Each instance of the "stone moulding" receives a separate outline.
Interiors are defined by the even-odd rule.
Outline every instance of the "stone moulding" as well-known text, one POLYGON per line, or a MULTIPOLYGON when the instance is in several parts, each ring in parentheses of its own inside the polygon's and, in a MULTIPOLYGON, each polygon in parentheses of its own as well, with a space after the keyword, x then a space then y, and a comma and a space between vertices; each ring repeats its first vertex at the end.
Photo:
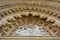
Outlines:
POLYGON ((0 38, 0 40, 60 40, 59 38, 60 38, 60 37, 3 37, 4 38, 0 38))
POLYGON ((0 40, 14 40, 18 39, 19 40, 19 39, 24 40, 60 40, 60 4, 59 0, 0 0, 0 40), (39 34, 39 31, 41 31, 40 34, 42 35, 40 36, 33 35, 34 36, 31 35, 32 33, 33 32, 33 34, 37 32, 38 34, 37 35, 39 34), (27 33, 27 32, 30 33, 28 37, 26 33, 25 35, 27 36, 24 36, 24 32, 27 33), (37 29, 38 31, 34 30, 36 29, 35 26, 36 25, 38 25, 39 28, 37 29), (16 33, 16 29, 17 31, 19 28, 19 32, 16 33), (21 36, 16 36, 19 34, 21 36), (32 31, 28 31, 31 30, 32 30, 32 31), (31 24, 33 25, 30 25, 31 24), (40 28, 41 27, 43 28, 40 28), (13 35, 14 34, 16 35, 13 35))

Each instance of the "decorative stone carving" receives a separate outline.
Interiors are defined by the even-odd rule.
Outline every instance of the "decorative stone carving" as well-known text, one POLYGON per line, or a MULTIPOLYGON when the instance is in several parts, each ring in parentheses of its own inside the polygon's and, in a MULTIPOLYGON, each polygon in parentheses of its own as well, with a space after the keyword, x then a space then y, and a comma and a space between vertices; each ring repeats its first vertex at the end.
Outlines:
MULTIPOLYGON (((48 36, 48 37, 52 37, 53 35, 54 37, 59 37, 60 36, 60 3, 59 3, 59 0, 19 0, 17 1, 17 0, 13 1, 13 0, 6 0, 4 1, 4 0, 1 1, 1 0, 0 0, 1 2, 0 2, 0 37, 15 37, 15 36, 18 37, 18 36, 21 37, 21 35, 24 36, 24 34, 27 36, 27 33, 29 33, 29 35, 28 36, 48 36), (36 28, 38 28, 38 29, 41 28, 40 30, 37 31, 42 31, 40 32, 41 34, 37 34, 37 35, 36 34, 34 35, 34 32, 35 32, 36 28), (34 30, 29 28, 35 28, 34 30), (15 32, 21 30, 21 32, 15 32), (24 30, 21 30, 21 29, 23 29, 24 27, 25 31, 24 30), (29 24, 33 24, 29 26, 29 24), (21 28, 21 26, 23 26, 23 28, 21 28), (25 32, 28 32, 25 34, 25 32), (35 26, 37 25, 38 27, 35 26), (25 24, 26 26, 24 26, 25 24), (25 27, 27 27, 26 29, 25 27), (21 29, 19 29, 20 27, 21 29), (44 32, 42 32, 44 30, 44 32), (22 34, 20 34, 22 32, 22 34), (43 34, 45 32, 45 34, 43 34), (31 32, 32 32, 32 35, 31 32), (24 31, 24 33, 23 32, 24 31), (15 33, 17 33, 15 34, 15 33), (16 35, 16 34, 18 34, 16 35), (32 26, 32 27, 31 27, 32 26), (27 30, 28 29, 28 30, 27 30), (32 30, 32 31, 31 30, 32 30), (41 32, 42 32, 42 33, 41 32), (19 35, 18 35, 19 34, 19 35)), ((36 32, 39 33, 39 32, 36 32)))

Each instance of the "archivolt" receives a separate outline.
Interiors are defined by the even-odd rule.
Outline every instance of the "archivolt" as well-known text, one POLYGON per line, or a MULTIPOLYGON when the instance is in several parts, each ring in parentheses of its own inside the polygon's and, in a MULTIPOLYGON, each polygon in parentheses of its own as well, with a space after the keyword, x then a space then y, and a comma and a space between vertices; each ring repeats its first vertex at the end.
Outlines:
MULTIPOLYGON (((60 35, 60 30, 59 30, 60 29, 60 21, 59 21, 60 20, 60 14, 59 14, 59 11, 58 12, 55 12, 56 10, 52 10, 51 8, 46 8, 43 6, 42 8, 41 6, 38 6, 40 4, 34 3, 32 4, 32 3, 28 3, 26 2, 26 4, 25 3, 19 4, 18 2, 17 4, 14 4, 13 5, 11 4, 10 7, 8 7, 9 5, 5 5, 5 8, 1 10, 0 9, 1 12, 0 15, 1 17, 0 17, 0 27, 1 29, 0 29, 2 32, 1 33, 3 33, 3 37, 4 35, 6 36, 7 34, 10 35, 12 33, 12 31, 14 31, 18 25, 20 25, 20 22, 25 22, 22 20, 23 18, 25 19, 24 17, 27 17, 27 20, 30 18, 32 18, 32 20, 35 20, 33 23, 30 19, 29 21, 26 21, 29 22, 30 21, 30 22, 32 22, 34 25, 36 21, 36 17, 37 17, 37 20, 39 23, 37 23, 37 25, 42 25, 47 30, 50 32, 50 34, 52 34, 52 36, 59 36, 60 35), (41 20, 40 22, 39 20, 41 20), (10 31, 9 29, 11 29, 10 31), (23 5, 23 4, 25 4, 23 5), (8 7, 8 8, 7 7, 8 7), (21 20, 22 20, 22 21, 21 20), (8 31, 7 31, 8 30, 8 31), (6 34, 6 35, 5 34, 6 34)), ((2 34, 1 35, 2 35, 2 34)))

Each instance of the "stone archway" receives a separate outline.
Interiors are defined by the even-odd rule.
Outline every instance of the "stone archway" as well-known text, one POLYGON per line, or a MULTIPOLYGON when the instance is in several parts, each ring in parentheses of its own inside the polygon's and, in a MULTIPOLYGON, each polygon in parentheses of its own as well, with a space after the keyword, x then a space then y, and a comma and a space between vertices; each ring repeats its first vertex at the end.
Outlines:
POLYGON ((50 1, 48 0, 36 0, 38 1, 34 0, 30 1, 32 0, 24 0, 26 1, 22 0, 16 1, 17 0, 14 1, 10 0, 6 1, 8 0, 4 1, 1 1, 2 6, 1 4, 0 9, 0 36, 3 37, 10 37, 15 36, 13 37, 17 36, 17 37, 22 35, 23 37, 25 33, 26 37, 28 32, 30 34, 27 36, 38 36, 36 35, 41 36, 49 36, 47 37, 51 36, 50 37, 54 36, 58 36, 56 37, 60 36, 60 13, 59 6, 60 8, 59 0, 53 0, 55 1, 51 0, 50 1), (37 33, 39 34, 32 35, 35 33, 33 32, 37 33), (35 30, 36 28, 38 31, 35 32, 35 30), (45 34, 42 33, 46 32, 45 33, 45 34), (41 31, 40 33, 38 32, 41 31), (33 30, 34 28, 34 32, 33 30), (18 32, 19 31, 21 32, 18 32))

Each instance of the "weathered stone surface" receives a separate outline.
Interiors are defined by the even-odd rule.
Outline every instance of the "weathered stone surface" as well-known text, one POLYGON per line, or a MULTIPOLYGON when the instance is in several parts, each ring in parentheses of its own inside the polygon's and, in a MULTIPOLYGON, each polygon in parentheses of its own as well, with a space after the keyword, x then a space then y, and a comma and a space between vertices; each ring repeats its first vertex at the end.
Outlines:
MULTIPOLYGON (((15 39, 20 40, 18 39, 25 40, 59 40, 60 34, 60 1, 58 0, 0 0, 0 37, 1 39, 0 40, 17 40, 15 39), (27 30, 28 29, 30 26, 30 28, 34 28, 36 24, 37 25, 39 26, 37 27, 43 27, 39 30, 47 30, 45 31, 44 32, 48 31, 47 32, 46 34, 50 34, 48 36, 44 35, 41 35, 40 33, 41 36, 38 37, 37 35, 32 37, 33 34, 29 36, 28 37, 23 35, 25 37, 20 36, 21 34, 18 36, 17 34, 16 37, 14 36, 13 35, 16 30, 20 28, 21 30, 23 26, 24 30, 25 30, 29 31, 27 30), (29 24, 33 24, 32 25, 28 26, 29 24), (27 26, 25 28, 24 24, 25 25, 27 26)), ((31 31, 30 29, 29 33, 31 31)), ((42 34, 44 33, 42 31, 42 34)), ((33 30, 32 32, 34 32, 33 30)))

